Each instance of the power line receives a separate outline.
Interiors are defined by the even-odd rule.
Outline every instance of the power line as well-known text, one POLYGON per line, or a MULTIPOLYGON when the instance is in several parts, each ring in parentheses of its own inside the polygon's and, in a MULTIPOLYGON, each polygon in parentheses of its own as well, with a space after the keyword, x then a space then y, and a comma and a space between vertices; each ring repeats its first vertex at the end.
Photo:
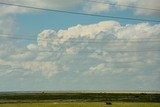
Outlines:
MULTIPOLYGON (((25 52, 34 52, 39 53, 44 52, 45 54, 45 52, 54 54, 58 54, 59 53, 63 54, 65 53, 61 51, 60 53, 60 51, 46 50, 22 50, 18 51, 8 51, 8 52, 13 54, 11 55, 16 55, 25 54, 25 52)), ((144 53, 149 52, 160 52, 160 50, 133 50, 131 51, 103 51, 105 52, 109 52, 113 53, 118 52, 128 52, 132 53, 136 52, 140 53, 138 52, 142 53, 141 52, 143 53, 146 52, 144 53)), ((125 64, 129 63, 127 64, 132 63, 139 63, 144 62, 145 64, 145 61, 143 60, 134 60, 130 61, 126 60, 128 61, 103 61, 106 63, 127 63, 125 64)), ((83 51, 79 52, 80 54, 93 53, 100 53, 98 52, 97 52, 93 51, 95 52, 91 51, 83 51)), ((83 59, 81 58, 79 59, 77 60, 79 60, 83 59)), ((153 60, 156 61, 160 61, 158 60, 153 60)), ((67 54, 69 54, 68 52, 67 54)), ((77 59, 76 57, 75 59, 77 59)))
MULTIPOLYGON (((143 68, 142 64, 141 66, 133 66, 131 65, 127 67, 125 67, 127 66, 123 67, 124 65, 119 66, 115 66, 117 65, 115 64, 111 66, 109 65, 108 67, 106 64, 108 63, 105 63, 105 66, 105 67, 110 68, 123 69, 128 69, 135 68, 133 69, 143 68)), ((21 70, 25 68, 22 67, 18 67, 20 68, 10 68, 10 70, 21 70)), ((38 62, 44 62, 42 61, 35 61, 38 62)), ((26 69, 24 70, 28 70, 30 69, 26 69)), ((59 71, 57 72, 61 72, 63 71, 59 71)), ((17 60, 16 62, 18 62, 17 60)), ((22 61, 21 63, 23 63, 22 61)), ((82 65, 84 65, 83 63, 82 65)), ((70 71, 72 71, 71 69, 70 71)), ((26 60, 26 62, 27 62, 27 61, 26 60)), ((114 63, 114 62, 113 61, 113 63, 114 63)), ((95 64, 95 66, 96 66, 96 65, 95 64)), ((145 67, 145 66, 144 65, 144 67, 145 67)))
POLYGON ((31 38, 27 38, 21 37, 17 37, 13 36, 15 37, 9 36, 0 36, 0 37, 10 39, 23 40, 28 40, 35 41, 37 39, 31 38))
MULTIPOLYGON (((143 60, 136 60, 134 61, 104 61, 104 63, 112 63, 116 64, 117 62, 117 64, 121 63, 122 64, 126 64, 139 63, 147 63, 143 60)), ((86 59, 78 59, 78 61, 83 61, 86 59)), ((42 61, 40 60, 36 60, 36 62, 43 62, 43 59, 42 61)), ((159 60, 153 60, 156 61, 158 64, 159 62, 159 60)), ((27 62, 26 60, 25 62, 27 62)), ((44 62, 46 62, 45 60, 44 62)), ((76 59, 77 59, 77 58, 76 57, 76 59)), ((17 60, 17 62, 18 62, 18 61, 17 60)), ((82 63, 83 63, 84 62, 82 62, 82 63)))
POLYGON ((76 12, 64 10, 52 9, 43 8, 39 7, 27 6, 26 5, 14 4, 10 3, 0 2, 0 4, 5 5, 11 6, 15 6, 25 8, 38 10, 49 11, 53 12, 64 13, 78 15, 89 16, 103 18, 117 19, 128 20, 137 21, 141 21, 156 22, 160 22, 160 20, 146 19, 137 18, 125 17, 113 16, 105 15, 93 14, 78 12, 76 12))
MULTIPOLYGON (((87 51, 83 51, 85 50, 74 52, 76 53, 68 53, 66 54, 70 55, 74 54, 72 55, 77 54, 78 54, 79 57, 79 55, 92 54, 100 55, 104 53, 104 52, 107 53, 111 54, 120 53, 126 53, 139 54, 143 54, 144 56, 144 53, 159 53, 160 51, 160 50, 156 49, 158 50, 154 49, 156 50, 104 50, 100 52, 98 52, 95 50, 89 51, 91 50, 87 51)), ((12 53, 12 55, 16 55, 25 54, 28 52, 31 52, 36 54, 37 53, 44 53, 55 54, 60 55, 66 52, 66 50, 37 50, 39 49, 32 50, 26 49, 28 50, 8 50, 8 51, 6 50, 7 53, 12 53)))
POLYGON ((123 4, 118 4, 109 2, 105 2, 93 0, 85 0, 83 1, 95 3, 106 4, 114 6, 126 7, 131 8, 138 9, 136 8, 140 9, 149 10, 156 11, 160 11, 159 9, 150 8, 144 7, 134 6, 123 4))
MULTIPOLYGON (((58 55, 59 54, 59 55, 63 55, 65 53, 65 51, 62 52, 62 51, 53 51, 53 50, 38 50, 36 51, 36 50, 20 50, 20 51, 8 51, 8 53, 12 53, 12 55, 20 55, 20 54, 25 54, 26 52, 33 52, 33 53, 52 53, 52 54, 57 54, 58 55)), ((160 52, 160 50, 132 50, 132 51, 130 51, 128 50, 128 51, 126 50, 126 51, 123 51, 121 50, 121 51, 103 51, 103 52, 109 52, 109 53, 118 53, 121 52, 121 53, 136 53, 137 56, 137 53, 143 53, 143 54, 148 52, 152 52, 153 53, 153 52, 160 52)), ((128 61, 128 60, 123 62, 123 61, 105 61, 106 63, 136 63, 136 62, 139 63, 139 62, 145 62, 144 60, 141 61, 141 60, 133 60, 133 61, 128 61)), ((79 53, 77 57, 78 57, 78 60, 84 59, 82 58, 79 59, 79 57, 78 56, 82 55, 82 54, 93 54, 96 53, 96 54, 99 54, 99 52, 96 52, 96 51, 80 51, 80 52, 78 52, 79 53)), ((68 54, 68 55, 72 55, 71 53, 66 53, 66 54, 68 54)), ((159 60, 155 60, 155 61, 159 61, 159 60)), ((77 59, 77 58, 74 58, 74 59, 77 59)), ((58 58, 59 56, 57 57, 58 58)), ((77 54, 77 53, 76 53, 77 54)), ((157 58, 156 58, 157 59, 157 58)), ((114 59, 115 60, 115 59, 114 59)))
MULTIPOLYGON (((139 53, 154 52, 160 52, 160 50, 156 49, 158 50, 104 50, 100 52, 95 51, 97 50, 87 51, 82 51, 76 52, 81 54, 85 53, 83 54, 89 53, 87 54, 92 53, 94 53, 99 54, 104 52, 111 53, 139 53)), ((17 51, 7 51, 10 53, 14 52, 12 53, 16 52, 14 53, 22 53, 23 54, 25 52, 35 52, 42 53, 40 52, 45 53, 63 53, 63 51, 59 51, 49 50, 21 50, 17 51)))
MULTIPOLYGON (((111 53, 109 52, 113 53, 118 52, 123 52, 121 53, 126 52, 143 52, 141 53, 146 52, 159 52, 160 50, 115 50, 117 51, 113 50, 103 50, 103 52, 107 52, 111 53)), ((93 51, 88 52, 91 53, 89 52, 93 53, 97 50, 93 50, 93 51)), ((100 52, 95 52, 98 53, 100 52)))
MULTIPOLYGON (((8 53, 12 53, 10 52, 14 53, 11 55, 15 55, 26 54, 23 52, 37 52, 35 53, 39 52, 37 53, 44 52, 48 52, 46 53, 50 52, 48 53, 58 54, 59 53, 64 54, 64 51, 63 53, 59 51, 55 51, 49 50, 51 51, 47 50, 36 51, 28 50, 23 50, 19 51, 15 52, 17 51, 11 51, 8 53)), ((106 63, 115 63, 119 64, 118 63, 124 64, 139 63, 143 63, 141 62, 145 63, 145 61, 141 60, 127 61, 129 60, 125 61, 103 61, 106 63)), ((139 52, 137 53, 141 52, 140 53, 152 52, 150 51, 155 52, 160 52, 160 50, 144 50, 138 51, 139 50, 135 51, 106 51, 104 52, 109 52, 113 53, 118 52, 124 52, 122 53, 127 52, 132 53, 135 52, 139 52)), ((81 54, 92 53, 99 53, 97 52, 82 51, 78 53, 80 53, 80 56, 81 54)), ((79 61, 83 59, 81 58, 77 60, 79 60, 79 61)), ((153 60, 157 62, 158 61, 160 60, 153 60)), ((67 54, 69 54, 68 52, 67 54)))
MULTIPOLYGON (((159 38, 145 38, 131 39, 120 39, 114 38, 116 39, 105 39, 107 40, 101 39, 93 39, 95 40, 99 40, 97 41, 89 41, 91 40, 87 41, 83 41, 77 40, 79 41, 75 40, 70 40, 67 42, 73 43, 112 43, 121 42, 119 43, 124 42, 136 42, 134 43, 138 42, 142 43, 140 42, 160 42, 159 40, 160 40, 159 38)), ((38 38, 33 38, 29 37, 31 38, 21 37, 14 37, 16 36, 14 35, 8 34, 1 34, 0 32, 0 35, 8 35, 6 36, 0 36, 0 37, 10 39, 21 40, 36 41, 37 39, 38 38)), ((47 42, 51 41, 52 43, 59 42, 66 42, 65 40, 61 39, 38 39, 41 41, 49 41, 47 42), (57 40, 59 41, 54 41, 57 40)), ((16 35, 17 36, 20 36, 20 35, 16 35)), ((24 35, 21 35, 22 36, 24 36, 24 35)), ((26 36, 27 36, 26 34, 25 37, 26 36)))

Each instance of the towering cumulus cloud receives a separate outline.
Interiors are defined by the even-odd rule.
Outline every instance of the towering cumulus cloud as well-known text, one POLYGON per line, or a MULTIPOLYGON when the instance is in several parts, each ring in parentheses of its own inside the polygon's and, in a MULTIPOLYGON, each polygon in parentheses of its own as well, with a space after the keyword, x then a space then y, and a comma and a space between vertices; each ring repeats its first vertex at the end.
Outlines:
MULTIPOLYGON (((107 21, 105 22, 101 22, 96 24, 86 25, 79 25, 71 27, 66 30, 60 30, 57 32, 53 30, 45 30, 39 34, 37 40, 37 44, 30 44, 26 46, 26 49, 22 49, 22 53, 17 47, 16 51, 7 55, 5 59, 1 57, 1 65, 7 65, 12 68, 20 68, 27 69, 30 71, 38 71, 45 72, 50 74, 54 74, 65 71, 67 69, 63 69, 63 66, 67 67, 69 72, 74 72, 73 68, 77 70, 82 74, 85 72, 87 72, 94 67, 94 72, 101 73, 101 70, 107 74, 109 71, 110 73, 114 72, 125 71, 125 72, 134 71, 133 73, 141 71, 145 71, 146 68, 150 66, 156 66, 158 60, 155 60, 160 53, 152 52, 154 50, 159 50, 159 45, 160 45, 158 41, 160 33, 159 28, 160 30, 160 24, 152 25, 147 24, 149 23, 144 23, 131 25, 121 26, 118 22, 112 21, 107 21), (80 60, 79 64, 86 63, 86 67, 82 71, 81 67, 74 68, 73 66, 77 66, 76 62, 80 60), (96 70, 96 66, 101 68, 100 70, 96 70), (105 70, 102 70, 103 67, 105 70)), ((1 49, 1 56, 3 56, 3 53, 1 49)))
MULTIPOLYGON (((45 30, 40 33, 37 38, 37 44, 29 44, 23 49, 21 49, 17 46, 14 47, 14 52, 6 49, 0 50, 0 76, 6 76, 21 71, 25 74, 40 73, 47 77, 54 77, 58 76, 62 77, 64 76, 70 75, 67 81, 71 81, 77 83, 83 78, 84 81, 86 77, 88 81, 96 81, 92 78, 97 78, 101 77, 103 79, 98 81, 113 81, 113 79, 110 80, 110 77, 119 76, 122 78, 127 79, 127 77, 130 77, 130 81, 138 81, 145 82, 146 86, 153 83, 157 83, 159 76, 160 70, 158 66, 159 62, 159 51, 160 42, 158 41, 160 38, 160 24, 152 25, 147 23, 133 24, 122 26, 118 22, 114 21, 105 21, 96 24, 86 25, 79 25, 71 27, 65 30, 53 31, 55 30, 45 30)), ((60 80, 65 80, 65 77, 60 80)), ((123 79, 118 81, 124 81, 123 79)))

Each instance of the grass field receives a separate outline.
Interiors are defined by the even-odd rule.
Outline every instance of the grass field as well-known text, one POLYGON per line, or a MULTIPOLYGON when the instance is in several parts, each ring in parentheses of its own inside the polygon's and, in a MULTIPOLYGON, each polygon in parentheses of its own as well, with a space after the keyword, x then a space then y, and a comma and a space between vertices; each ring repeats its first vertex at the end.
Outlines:
POLYGON ((116 103, 112 103, 112 105, 107 105, 104 103, 93 103, 89 102, 81 103, 76 102, 78 103, 72 103, 66 102, 68 103, 24 103, 20 104, 22 103, 12 104, 0 104, 0 107, 160 107, 160 103, 123 103, 125 102, 120 103, 114 102, 116 103))

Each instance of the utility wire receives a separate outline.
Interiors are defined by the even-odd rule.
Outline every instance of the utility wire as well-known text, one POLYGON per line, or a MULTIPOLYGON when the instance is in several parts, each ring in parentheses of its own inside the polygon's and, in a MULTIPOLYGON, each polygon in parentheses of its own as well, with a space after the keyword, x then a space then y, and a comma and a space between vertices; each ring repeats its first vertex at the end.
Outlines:
MULTIPOLYGON (((158 51, 158 49, 156 50, 104 50, 101 52, 97 52, 96 50, 88 51, 80 51, 76 53, 81 53, 79 54, 83 53, 81 54, 86 53, 93 53, 100 54, 104 52, 111 53, 139 53, 154 52, 160 52, 160 48, 158 51)), ((21 50, 17 51, 9 51, 7 52, 11 52, 15 53, 13 52, 17 53, 32 52, 38 53, 36 52, 41 53, 39 52, 46 53, 63 53, 63 51, 59 51, 49 50, 21 50)))
MULTIPOLYGON (((78 40, 70 40, 67 42, 74 43, 112 43, 121 42, 119 43, 124 42, 136 42, 134 43, 138 42, 142 43, 140 42, 160 42, 160 39, 158 38, 144 38, 130 39, 118 39, 114 38, 116 39, 104 39, 106 40, 102 39, 92 39, 88 41, 84 41, 80 40, 82 41, 78 40), (97 41, 90 41, 92 40, 99 40, 97 41), (143 39, 145 40, 142 40, 143 39)), ((31 38, 21 37, 15 37, 15 35, 11 35, 11 34, 8 36, 9 35, 5 36, 0 36, 2 38, 12 39, 19 40, 35 41, 37 41, 37 39, 38 38, 33 38, 29 37, 31 38)), ((49 41, 53 43, 56 42, 66 42, 65 40, 61 39, 38 39, 38 40, 42 41, 46 41, 50 42, 49 41), (56 40, 58 41, 55 41, 56 40)), ((5 35, 7 34, 3 34, 1 35, 5 35)), ((19 36, 21 35, 16 35, 19 36)), ((26 34, 25 36, 27 36, 26 34)))
POLYGON ((159 11, 160 13, 160 10, 158 9, 150 8, 144 7, 134 6, 123 4, 119 4, 108 2, 99 1, 93 0, 83 0, 86 2, 97 3, 102 4, 106 4, 114 6, 126 7, 131 8, 138 9, 136 8, 140 9, 149 10, 155 11, 159 11))
MULTIPOLYGON (((131 60, 130 62, 129 58, 127 61, 103 61, 106 63, 137 63, 144 62, 145 64, 145 60, 131 60)), ((15 52, 11 55, 16 55, 25 54, 25 53, 24 49, 22 53, 22 51, 20 52, 15 52)), ((73 58, 79 61, 82 61, 87 60, 80 57, 76 58, 73 58)), ((160 61, 160 60, 157 60, 159 58, 155 58, 157 59, 155 60, 153 59, 155 61, 160 61)), ((54 54, 61 53, 57 51, 57 53, 52 53, 54 54)), ((73 54, 65 53, 68 55, 72 55, 73 54)), ((26 50, 26 52, 29 52, 29 50, 26 50)), ((96 57, 97 60, 101 60, 102 59, 97 59, 96 57)), ((54 52, 56 52, 55 50, 54 52)), ((96 58, 92 58, 94 59, 96 58)), ((113 60, 115 60, 114 58, 113 60)), ((11 51, 10 50, 10 52, 11 52, 11 51)), ((42 52, 42 51, 41 50, 41 52, 42 52)), ((62 52, 62 54, 63 54, 63 53, 62 52)), ((57 56, 57 58, 58 58, 58 57, 57 56)))
POLYGON ((89 16, 103 18, 117 19, 128 20, 137 21, 141 21, 156 22, 160 22, 160 20, 148 19, 135 18, 127 17, 123 17, 117 16, 105 15, 93 14, 78 12, 76 12, 64 10, 52 9, 43 8, 39 7, 27 6, 26 5, 14 4, 10 3, 0 2, 0 4, 5 5, 11 6, 15 6, 25 8, 39 10, 48 11, 53 12, 64 13, 78 15, 89 16))
MULTIPOLYGON (((34 50, 19 50, 21 51, 8 51, 10 54, 12 52, 12 55, 16 55, 25 54, 27 52, 40 53, 41 52, 46 53, 59 54, 57 53, 61 54, 59 53, 64 54, 64 52, 49 50, 36 50, 38 51, 34 50)), ((145 64, 145 61, 137 60, 133 60, 135 61, 123 61, 125 62, 121 61, 104 61, 107 63, 127 63, 125 64, 129 63, 127 64, 132 63, 139 63, 144 62, 145 64)), ((145 52, 146 54, 147 50, 143 50, 139 51, 137 50, 135 51, 106 51, 104 52, 109 52, 113 53, 118 52, 132 52, 130 53, 135 52, 143 52, 141 53, 145 52)), ((83 51, 79 52, 80 54, 81 56, 81 54, 92 53, 97 53, 97 54, 100 52, 95 52, 91 51, 93 52, 89 51, 83 51)), ((154 52, 159 52, 160 50, 149 50, 151 53, 151 51, 154 52)), ((82 58, 79 59, 79 56, 78 59, 79 60, 80 60, 84 59, 82 58)), ((158 60, 153 60, 156 61, 160 61, 158 60)))

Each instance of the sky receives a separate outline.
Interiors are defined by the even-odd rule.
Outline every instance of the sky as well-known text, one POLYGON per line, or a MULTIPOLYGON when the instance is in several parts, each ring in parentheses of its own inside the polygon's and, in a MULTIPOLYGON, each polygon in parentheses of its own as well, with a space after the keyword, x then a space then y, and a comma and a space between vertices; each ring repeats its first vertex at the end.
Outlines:
POLYGON ((81 15, 50 11, 46 11, 21 7, 0 4, 0 91, 67 91, 86 90, 121 91, 160 91, 160 32, 160 0, 82 0, 6 0, 0 0, 0 3, 8 3, 41 8, 90 14, 111 16, 138 19, 143 19, 142 21, 136 20, 129 20, 117 18, 98 17, 94 16, 81 15), (157 20, 158 22, 145 21, 146 19, 151 20, 157 20), (110 5, 107 3, 114 4, 116 5, 110 5))

